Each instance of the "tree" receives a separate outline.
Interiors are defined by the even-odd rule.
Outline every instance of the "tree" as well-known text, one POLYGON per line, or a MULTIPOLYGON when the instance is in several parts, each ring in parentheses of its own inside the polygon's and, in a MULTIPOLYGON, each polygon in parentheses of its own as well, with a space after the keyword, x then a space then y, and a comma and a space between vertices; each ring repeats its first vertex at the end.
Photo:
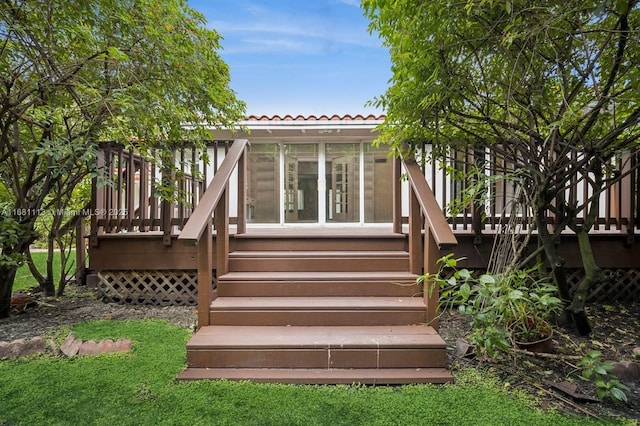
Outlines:
POLYGON ((637 0, 569 0, 561 2, 545 0, 462 0, 425 2, 418 0, 363 0, 363 7, 370 20, 370 30, 378 32, 390 50, 393 75, 389 89, 373 102, 388 112, 381 134, 401 154, 405 142, 415 154, 424 141, 434 144, 434 153, 443 154, 462 145, 481 150, 489 146, 519 172, 519 183, 530 195, 540 241, 555 281, 571 315, 582 333, 588 333, 590 328, 583 309, 590 286, 606 278, 596 263, 589 241, 589 232, 596 220, 600 195, 605 188, 624 176, 612 172, 614 163, 625 161, 625 153, 638 149, 640 109, 640 13, 637 0), (554 242, 566 226, 577 234, 586 276, 572 296, 565 277, 563 264, 554 242), (581 182, 590 187, 591 196, 586 201, 563 197, 568 188, 581 182), (559 223, 554 229, 548 229, 547 218, 550 211, 559 223))
MULTIPOLYGON (((0 0, 0 179, 8 194, 4 201, 0 244, 2 251, 0 266, 0 318, 9 315, 11 291, 17 263, 36 236, 34 226, 37 216, 56 205, 65 206, 77 185, 87 176, 95 176, 97 140, 114 140, 130 144, 134 139, 138 151, 144 153, 146 149, 168 149, 170 142, 201 139, 207 126, 232 127, 244 114, 244 105, 230 88, 229 70, 218 54, 220 37, 214 30, 207 29, 203 15, 187 6, 186 0, 97 0, 77 2, 70 0, 0 0)), ((51 285, 44 289, 50 295, 54 290, 51 285)))

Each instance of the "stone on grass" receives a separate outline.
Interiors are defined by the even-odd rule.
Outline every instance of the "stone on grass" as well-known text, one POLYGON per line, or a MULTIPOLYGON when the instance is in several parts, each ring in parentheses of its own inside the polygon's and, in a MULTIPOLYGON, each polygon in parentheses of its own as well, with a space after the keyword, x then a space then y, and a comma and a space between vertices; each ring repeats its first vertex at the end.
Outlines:
POLYGON ((0 341, 0 359, 15 358, 16 356, 15 351, 16 347, 15 342, 2 341, 1 343, 0 341))
POLYGON ((43 353, 46 351, 46 342, 44 338, 40 337, 35 337, 31 339, 20 339, 10 342, 0 342, 0 359, 11 358, 15 358, 43 353))
POLYGON ((69 334, 61 346, 60 350, 65 356, 72 357, 78 354, 79 349, 82 344, 82 340, 76 340, 72 334, 69 334))
POLYGON ((111 339, 106 339, 99 341, 91 340, 83 342, 81 339, 77 339, 72 335, 70 334, 60 348, 60 351, 65 355, 71 357, 76 356, 95 355, 107 353, 124 352, 129 352, 131 348, 131 339, 119 339, 115 341, 111 339))
POLYGON ((90 341, 86 341, 82 342, 79 348, 78 353, 79 356, 90 355, 96 355, 102 353, 100 347, 100 346, 97 342, 93 340, 88 340, 90 341))
POLYGON ((42 336, 37 336, 27 341, 24 344, 22 354, 19 356, 24 356, 38 354, 46 352, 46 341, 42 336))
POLYGON ((634 348, 632 352, 633 352, 633 354, 636 358, 640 358, 640 347, 635 347, 637 348, 634 348))
POLYGON ((122 338, 124 339, 118 339, 118 340, 114 342, 113 351, 114 352, 129 352, 131 349, 131 341, 130 339, 126 339, 122 338))

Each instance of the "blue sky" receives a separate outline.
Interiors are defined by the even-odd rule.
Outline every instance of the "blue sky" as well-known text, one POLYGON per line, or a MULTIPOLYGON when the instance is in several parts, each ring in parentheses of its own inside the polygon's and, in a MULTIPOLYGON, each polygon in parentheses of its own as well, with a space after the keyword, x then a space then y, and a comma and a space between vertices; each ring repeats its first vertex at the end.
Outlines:
POLYGON ((366 102, 384 93, 391 75, 388 53, 376 35, 370 35, 367 30, 368 22, 359 6, 359 0, 189 0, 189 4, 206 16, 209 27, 216 29, 223 37, 221 55, 231 69, 232 87, 240 98, 246 102, 248 115, 299 114, 356 114, 383 113, 372 106, 365 107, 366 102))

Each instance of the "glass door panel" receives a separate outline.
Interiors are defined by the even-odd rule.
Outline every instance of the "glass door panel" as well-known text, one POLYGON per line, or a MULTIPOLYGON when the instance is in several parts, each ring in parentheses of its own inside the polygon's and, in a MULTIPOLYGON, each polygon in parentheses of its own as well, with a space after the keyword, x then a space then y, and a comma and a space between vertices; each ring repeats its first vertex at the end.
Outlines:
POLYGON ((284 144, 284 215, 286 223, 313 222, 318 222, 318 144, 284 144))
POLYGON ((384 145, 377 147, 370 145, 365 145, 364 160, 364 178, 365 186, 364 190, 365 194, 364 198, 365 210, 365 222, 369 223, 382 222, 391 222, 393 218, 393 159, 388 157, 388 146, 384 145))
POLYGON ((355 142, 350 144, 325 144, 326 184, 326 222, 358 222, 360 218, 360 170, 360 144, 355 142))
POLYGON ((249 147, 247 174, 248 178, 247 193, 247 221, 251 223, 280 223, 280 148, 278 144, 254 144, 249 147))

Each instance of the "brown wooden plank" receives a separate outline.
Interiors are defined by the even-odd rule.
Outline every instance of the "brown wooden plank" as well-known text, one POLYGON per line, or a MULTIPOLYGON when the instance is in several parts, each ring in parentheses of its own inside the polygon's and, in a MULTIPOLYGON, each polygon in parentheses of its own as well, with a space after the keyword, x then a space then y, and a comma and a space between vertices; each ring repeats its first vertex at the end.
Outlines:
POLYGON ((453 382, 453 376, 445 368, 433 368, 377 369, 233 369, 189 368, 180 374, 178 380, 192 380, 205 379, 248 380, 258 383, 322 384, 352 384, 356 383, 367 384, 400 384, 423 383, 443 384, 453 382))
POLYGON ((161 270, 178 269, 193 270, 197 269, 196 260, 196 247, 179 244, 165 247, 162 234, 140 233, 135 236, 131 234, 121 234, 98 237, 98 245, 89 247, 89 267, 97 271, 106 270, 140 270, 157 269, 161 270))
POLYGON ((187 345, 189 349, 201 349, 213 347, 220 348, 224 347, 237 349, 244 348, 252 349, 277 347, 282 348, 302 348, 306 347, 319 348, 339 347, 344 348, 364 348, 374 346, 382 348, 446 348, 446 343, 431 326, 420 325, 406 325, 402 326, 372 326, 368 327, 346 326, 313 327, 295 326, 211 326, 201 328, 190 340, 187 345))

